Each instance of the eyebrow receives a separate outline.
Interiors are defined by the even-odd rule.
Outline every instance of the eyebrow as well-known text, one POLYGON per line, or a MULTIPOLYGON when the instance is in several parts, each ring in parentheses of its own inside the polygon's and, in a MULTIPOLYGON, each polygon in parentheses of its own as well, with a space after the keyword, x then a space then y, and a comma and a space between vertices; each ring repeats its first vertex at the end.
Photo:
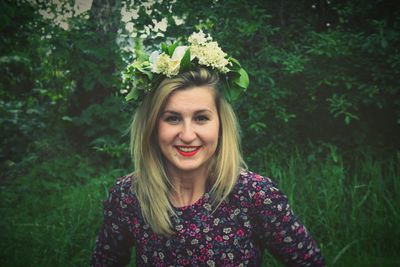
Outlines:
MULTIPOLYGON (((211 113, 213 112, 209 109, 200 109, 202 110, 198 110, 194 112, 195 114, 204 113, 211 113)), ((170 110, 165 110, 162 114, 162 115, 166 113, 170 113, 176 115, 178 115, 182 114, 176 111, 170 110)))

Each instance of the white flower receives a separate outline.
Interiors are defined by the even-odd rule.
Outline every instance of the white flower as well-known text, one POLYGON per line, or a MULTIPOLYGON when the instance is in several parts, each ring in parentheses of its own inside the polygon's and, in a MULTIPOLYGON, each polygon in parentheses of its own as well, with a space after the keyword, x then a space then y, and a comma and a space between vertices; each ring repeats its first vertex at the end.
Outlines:
POLYGON ((164 18, 162 20, 158 22, 154 19, 152 21, 154 25, 154 29, 153 29, 155 32, 160 31, 165 32, 167 28, 168 24, 167 20, 168 19, 164 18))
POLYGON ((226 59, 227 54, 220 48, 217 42, 213 42, 211 37, 206 35, 201 31, 197 33, 193 33, 188 40, 191 45, 190 46, 191 52, 191 56, 198 59, 200 65, 209 66, 223 73, 230 71, 227 66, 231 64, 228 59, 226 59))
POLYGON ((160 53, 157 51, 155 51, 151 53, 149 59, 152 70, 156 69, 155 68, 156 63, 158 60, 160 56, 160 53))
POLYGON ((177 16, 173 16, 174 21, 177 26, 181 25, 185 22, 184 19, 177 16))
POLYGON ((159 73, 171 72, 170 71, 169 63, 170 59, 168 55, 164 53, 163 53, 160 55, 154 54, 154 57, 152 58, 153 62, 151 62, 152 70, 152 72, 159 73))
POLYGON ((225 57, 228 55, 219 47, 217 42, 209 42, 202 45, 193 45, 190 47, 192 55, 198 59, 199 64, 212 67, 224 73, 228 72, 230 70, 226 67, 231 63, 225 57))
POLYGON ((196 33, 192 33, 192 34, 188 39, 189 43, 196 46, 199 45, 203 45, 207 43, 208 41, 212 41, 212 38, 210 36, 206 36, 201 29, 200 32, 196 33))
POLYGON ((164 53, 160 54, 156 51, 152 53, 151 54, 149 59, 152 71, 152 72, 157 73, 161 73, 167 76, 167 77, 171 77, 177 75, 179 72, 180 67, 180 63, 185 53, 188 48, 187 46, 178 46, 174 51, 174 52, 171 58, 166 54, 164 53))
POLYGON ((182 59, 188 48, 188 46, 180 46, 176 47, 172 56, 171 60, 174 61, 179 61, 179 63, 182 59))

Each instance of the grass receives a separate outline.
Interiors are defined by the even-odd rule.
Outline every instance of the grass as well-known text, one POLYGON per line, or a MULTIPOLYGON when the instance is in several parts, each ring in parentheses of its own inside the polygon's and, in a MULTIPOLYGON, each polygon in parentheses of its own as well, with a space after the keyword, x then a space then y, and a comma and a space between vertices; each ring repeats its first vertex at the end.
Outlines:
MULTIPOLYGON (((327 260, 328 266, 400 266, 400 258, 397 253, 400 249, 400 231, 398 225, 400 221, 399 213, 400 209, 399 181, 400 175, 400 153, 388 159, 376 159, 369 152, 356 156, 351 156, 346 162, 333 149, 326 157, 315 160, 307 160, 304 154, 297 152, 292 153, 288 158, 278 158, 274 155, 266 155, 265 173, 273 177, 288 196, 295 212, 301 219, 318 242, 327 260)), ((266 262, 264 266, 277 266, 273 264, 269 265, 266 262)))
MULTIPOLYGON (((400 231, 398 225, 400 221, 400 197, 399 193, 400 163, 400 153, 384 159, 374 157, 372 153, 360 153, 344 158, 332 147, 327 153, 315 155, 297 151, 284 156, 282 153, 262 152, 263 164, 252 169, 272 178, 288 196, 294 210, 319 244, 327 260, 328 266, 400 266, 400 257, 396 255, 400 249, 400 231)), ((42 161, 37 160, 26 163, 25 172, 15 172, 13 179, 8 179, 1 184, 0 198, 2 219, 0 223, 1 230, 0 266, 87 266, 102 217, 101 202, 105 197, 108 189, 116 177, 128 170, 97 170, 79 156, 65 156, 61 158, 42 161)), ((280 266, 267 252, 264 257, 264 266, 280 266)))

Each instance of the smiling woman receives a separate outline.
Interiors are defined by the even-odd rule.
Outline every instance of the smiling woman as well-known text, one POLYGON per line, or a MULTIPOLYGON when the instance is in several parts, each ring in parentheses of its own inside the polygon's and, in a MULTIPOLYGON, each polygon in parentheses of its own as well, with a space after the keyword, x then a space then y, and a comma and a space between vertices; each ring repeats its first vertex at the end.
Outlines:
MULTIPOLYGON (((171 76, 168 65, 164 65, 165 75, 157 87, 146 94, 134 117, 131 128, 131 150, 135 168, 135 173, 118 179, 104 205, 104 221, 98 236, 92 259, 92 266, 123 266, 129 263, 131 246, 136 246, 137 266, 260 266, 263 250, 267 249, 287 266, 324 266, 324 260, 318 247, 305 228, 292 212, 286 197, 270 179, 248 171, 240 153, 239 130, 236 117, 221 88, 218 69, 200 66, 184 70, 178 69, 178 74, 171 76)), ((218 65, 221 71, 227 71, 220 58, 218 65)), ((169 61, 168 54, 162 54, 164 63, 169 61)), ((207 65, 213 58, 207 55, 207 65)), ((197 38, 202 41, 207 42, 208 38, 197 38)), ((176 63, 172 67, 176 72, 176 63)))
POLYGON ((219 203, 232 190, 240 171, 245 166, 240 153, 237 119, 231 107, 220 93, 217 86, 219 81, 218 75, 203 68, 192 71, 184 72, 176 77, 165 79, 154 92, 147 97, 142 105, 138 110, 132 124, 132 154, 134 159, 137 179, 134 184, 135 190, 139 199, 143 204, 142 211, 145 217, 149 217, 156 213, 158 217, 148 221, 157 232, 170 234, 170 223, 169 219, 173 206, 186 206, 192 204, 205 193, 207 181, 214 183, 214 202, 219 203), (151 199, 146 195, 149 189, 158 196, 164 195, 164 198, 151 199), (166 216, 158 216, 164 212, 166 216))

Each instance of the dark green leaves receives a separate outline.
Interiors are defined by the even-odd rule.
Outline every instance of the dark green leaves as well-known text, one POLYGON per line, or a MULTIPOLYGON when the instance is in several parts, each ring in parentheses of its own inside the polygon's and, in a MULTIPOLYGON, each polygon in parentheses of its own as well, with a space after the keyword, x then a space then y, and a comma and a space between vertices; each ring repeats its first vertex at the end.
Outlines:
POLYGON ((136 61, 128 66, 123 73, 123 80, 126 87, 131 89, 125 97, 126 101, 134 100, 138 100, 140 95, 150 88, 148 87, 153 79, 153 75, 150 65, 148 61, 142 62, 136 61))
POLYGON ((162 52, 170 56, 171 58, 177 46, 179 46, 179 42, 174 42, 173 44, 169 45, 168 45, 165 42, 161 43, 161 48, 162 52))
POLYGON ((238 60, 237 60, 233 58, 228 58, 231 63, 230 69, 231 71, 227 74, 229 78, 230 79, 226 79, 225 83, 226 84, 221 87, 223 87, 223 91, 227 99, 231 102, 233 102, 238 99, 238 98, 242 92, 246 91, 249 85, 249 77, 247 73, 241 66, 238 60))

